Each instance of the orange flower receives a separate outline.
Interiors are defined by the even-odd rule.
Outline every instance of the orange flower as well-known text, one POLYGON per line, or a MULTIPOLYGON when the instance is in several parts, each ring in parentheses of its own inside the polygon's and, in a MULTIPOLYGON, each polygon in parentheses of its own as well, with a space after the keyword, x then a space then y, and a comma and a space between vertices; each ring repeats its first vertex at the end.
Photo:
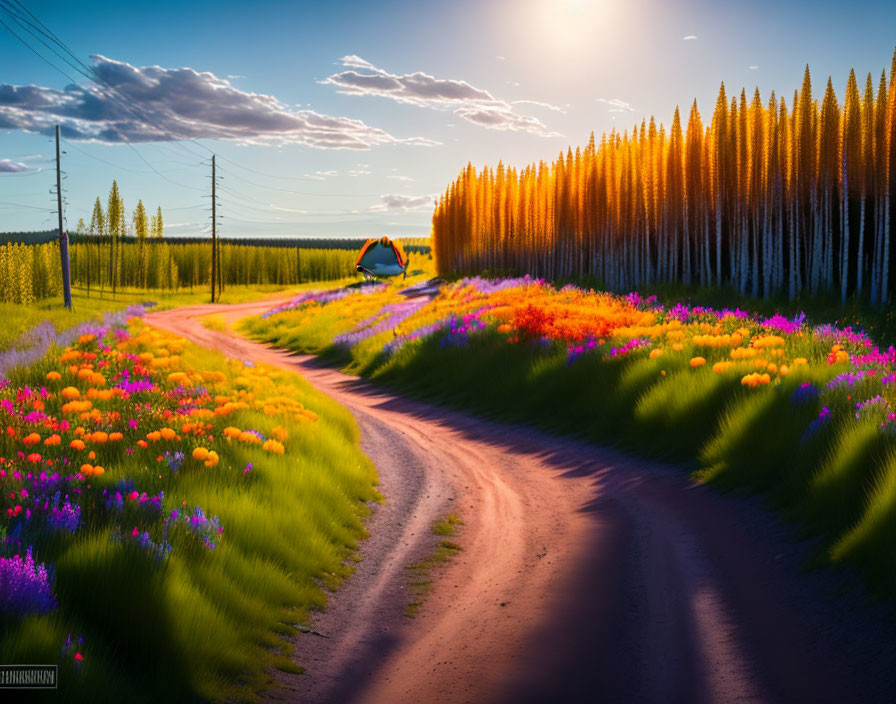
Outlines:
POLYGON ((22 438, 23 445, 30 446, 41 442, 41 437, 38 433, 34 432, 22 438))
POLYGON ((49 381, 55 381, 61 379, 61 375, 59 372, 55 371, 51 371, 46 375, 46 379, 49 381))
POLYGON ((92 441, 98 443, 103 444, 107 442, 109 438, 108 433, 101 431, 96 431, 92 434, 91 439, 92 441))
POLYGON ((94 451, 90 451, 88 454, 88 458, 92 460, 96 458, 96 455, 94 451))
POLYGON ((54 434, 44 440, 44 445, 51 446, 55 445, 59 445, 61 441, 61 437, 58 434, 54 434))
POLYGON ((86 476, 92 476, 94 468, 92 465, 85 463, 80 468, 80 473, 86 476))
POLYGON ((649 355, 650 360, 651 359, 656 359, 662 356, 663 354, 663 350, 661 349, 652 349, 649 355))
POLYGON ((148 443, 144 440, 138 440, 137 443, 137 445, 143 448, 144 448, 148 447, 148 443))
POLYGON ((694 368, 702 366, 706 363, 706 358, 698 356, 691 358, 690 362, 690 366, 694 368))
POLYGON ((161 438, 167 440, 171 440, 175 439, 176 435, 175 431, 172 429, 167 427, 163 428, 159 431, 161 438))
POLYGON ((111 432, 108 437, 109 441, 119 441, 123 439, 123 434, 120 432, 111 432))
POLYGON ((70 386, 64 388, 61 392, 62 398, 66 400, 71 400, 76 399, 80 397, 80 391, 75 387, 70 386))
POLYGON ((262 449, 269 452, 276 454, 284 454, 285 449, 282 443, 276 440, 270 439, 263 444, 262 449))
POLYGON ((153 442, 161 440, 161 433, 158 431, 152 431, 146 435, 147 440, 153 441, 153 442))
POLYGON ((211 467, 216 466, 219 462, 219 458, 218 454, 214 451, 209 451, 205 460, 203 464, 207 467, 211 467))
POLYGON ((80 439, 75 439, 70 442, 69 447, 72 449, 80 451, 85 449, 85 443, 80 439))
POLYGON ((93 468, 93 474, 97 476, 104 474, 105 469, 101 466, 98 465, 93 468))
POLYGON ((36 453, 32 453, 27 456, 28 461, 29 461, 33 463, 40 463, 42 458, 40 454, 36 453))

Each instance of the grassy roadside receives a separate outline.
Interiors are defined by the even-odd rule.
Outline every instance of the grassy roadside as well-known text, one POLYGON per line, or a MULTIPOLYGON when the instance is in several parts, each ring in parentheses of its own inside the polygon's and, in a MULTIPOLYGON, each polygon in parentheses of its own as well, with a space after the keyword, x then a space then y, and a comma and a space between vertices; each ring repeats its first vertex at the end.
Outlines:
POLYGON ((0 662, 60 663, 60 695, 67 701, 250 700, 271 682, 269 668, 294 669, 284 637, 305 621, 308 611, 324 607, 327 593, 351 571, 351 551, 362 536, 366 502, 377 498, 375 469, 359 449, 359 432, 349 412, 317 391, 297 375, 267 367, 251 367, 132 322, 129 334, 110 329, 102 347, 93 339, 78 340, 67 353, 57 347, 33 366, 12 368, 8 384, 0 388, 0 424, 13 430, 0 437, 0 556, 12 560, 31 549, 36 565, 53 565, 48 576, 21 566, 28 581, 23 592, 0 594, 0 662), (45 387, 38 397, 23 391, 45 387))
MULTIPOLYGON (((295 351, 325 355, 351 372, 366 376, 399 392, 507 422, 529 423, 547 430, 685 465, 700 479, 721 488, 762 492, 769 503, 824 546, 817 562, 852 566, 864 574, 875 593, 890 600, 896 591, 896 555, 890 547, 896 540, 896 438, 893 354, 873 352, 858 333, 782 321, 786 333, 762 328, 762 316, 744 318, 687 312, 678 328, 665 312, 657 318, 645 307, 631 313, 584 292, 548 292, 527 307, 522 293, 476 293, 474 285, 463 283, 392 327, 380 325, 402 304, 389 291, 302 307, 265 319, 247 319, 238 327, 243 334, 295 351), (551 320, 545 331, 589 323, 588 315, 604 316, 602 306, 611 309, 595 328, 608 331, 588 349, 540 332, 527 336, 523 327, 551 320), (413 331, 450 318, 453 322, 415 340, 413 331), (551 312, 552 300, 565 297, 579 301, 551 312)), ((857 309, 839 316, 840 325, 849 325, 853 313, 885 330, 890 314, 857 309)), ((747 300, 732 300, 728 292, 709 292, 699 302, 746 306, 747 300)), ((667 291, 667 312, 680 303, 667 291)))

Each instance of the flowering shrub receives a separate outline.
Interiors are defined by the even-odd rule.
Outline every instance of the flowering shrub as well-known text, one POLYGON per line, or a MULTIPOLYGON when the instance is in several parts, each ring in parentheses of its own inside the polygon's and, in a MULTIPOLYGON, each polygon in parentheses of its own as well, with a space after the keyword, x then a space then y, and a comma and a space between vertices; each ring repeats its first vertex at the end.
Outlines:
POLYGON ((11 558, 0 557, 0 612, 4 615, 23 615, 31 613, 44 613, 57 608, 52 588, 52 572, 43 564, 37 564, 33 557, 33 547, 28 547, 25 557, 15 553, 11 558))

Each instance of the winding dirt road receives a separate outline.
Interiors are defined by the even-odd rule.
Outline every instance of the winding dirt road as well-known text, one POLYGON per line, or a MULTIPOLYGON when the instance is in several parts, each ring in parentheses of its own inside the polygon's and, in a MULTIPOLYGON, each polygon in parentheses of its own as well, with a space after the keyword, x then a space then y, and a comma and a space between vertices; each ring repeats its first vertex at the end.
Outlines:
POLYGON ((197 306, 150 314, 147 321, 238 359, 269 363, 301 373, 315 386, 352 410, 362 430, 362 447, 377 466, 386 503, 374 510, 358 568, 313 625, 324 636, 300 634, 294 657, 308 671, 303 675, 276 675, 283 687, 268 694, 269 701, 398 703, 639 702, 896 702, 896 640, 891 618, 883 608, 860 604, 861 589, 848 574, 800 571, 810 546, 792 543, 788 530, 750 498, 723 496, 690 482, 685 472, 572 440, 555 438, 525 427, 500 425, 394 395, 320 364, 312 357, 295 357, 237 337, 205 329, 195 318, 215 311, 230 321, 271 308, 272 301, 232 306, 197 306), (435 573, 435 585, 415 619, 402 615, 409 600, 407 566, 432 549, 431 522, 454 510, 462 516, 461 554, 435 573))

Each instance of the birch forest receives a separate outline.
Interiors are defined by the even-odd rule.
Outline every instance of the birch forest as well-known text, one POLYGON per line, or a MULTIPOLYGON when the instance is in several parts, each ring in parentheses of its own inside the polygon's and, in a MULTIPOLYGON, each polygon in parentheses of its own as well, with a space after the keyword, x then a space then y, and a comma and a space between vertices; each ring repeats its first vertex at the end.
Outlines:
POLYGON ((758 91, 729 96, 723 83, 710 121, 705 123, 694 100, 685 125, 677 107, 668 128, 651 118, 629 130, 591 137, 586 147, 561 152, 555 161, 508 169, 503 163, 478 171, 469 164, 438 200, 433 217, 433 243, 439 273, 507 272, 526 273, 546 278, 593 277, 613 291, 671 282, 732 287, 743 294, 764 297, 830 294, 845 299, 853 293, 879 306, 890 298, 896 264, 892 207, 896 192, 896 52, 889 70, 876 79, 869 73, 861 85, 851 71, 841 100, 829 78, 820 96, 806 67, 802 85, 788 100, 773 93, 765 100, 758 91))

